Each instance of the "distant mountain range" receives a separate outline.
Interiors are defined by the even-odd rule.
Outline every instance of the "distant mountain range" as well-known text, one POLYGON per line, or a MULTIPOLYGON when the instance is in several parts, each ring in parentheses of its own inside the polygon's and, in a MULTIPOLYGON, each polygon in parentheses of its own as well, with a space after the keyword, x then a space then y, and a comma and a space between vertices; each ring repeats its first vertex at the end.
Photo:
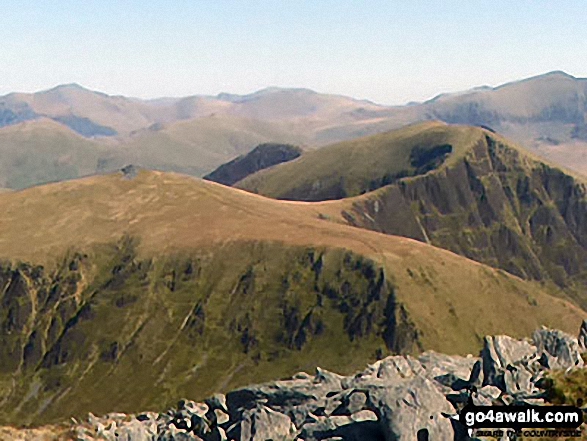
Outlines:
POLYGON ((116 169, 130 162, 154 169, 176 171, 202 176, 221 164, 251 150, 258 144, 272 142, 295 144, 311 149, 335 142, 387 131, 417 121, 437 120, 452 123, 486 126, 510 138, 545 158, 585 174, 587 170, 587 80, 573 77, 562 72, 553 72, 493 88, 483 87, 459 93, 440 95, 426 102, 391 107, 341 96, 320 94, 306 89, 269 88, 247 95, 226 94, 145 100, 108 95, 88 90, 76 84, 65 85, 34 94, 14 93, 0 98, 0 187, 21 188, 40 183, 72 178, 116 169))

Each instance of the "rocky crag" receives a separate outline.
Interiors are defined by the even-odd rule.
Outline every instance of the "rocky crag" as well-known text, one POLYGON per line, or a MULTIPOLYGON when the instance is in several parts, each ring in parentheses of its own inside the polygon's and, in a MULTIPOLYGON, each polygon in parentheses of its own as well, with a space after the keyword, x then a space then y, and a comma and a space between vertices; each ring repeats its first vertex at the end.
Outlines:
POLYGON ((480 356, 450 356, 430 351, 417 356, 391 356, 378 361, 355 375, 343 376, 318 368, 314 375, 299 373, 288 379, 246 387, 228 393, 214 395, 202 402, 181 400, 176 407, 164 413, 146 412, 134 415, 112 414, 101 417, 90 415, 87 420, 61 432, 63 437, 87 441, 96 440, 233 440, 248 441, 285 440, 372 441, 413 440, 473 440, 455 417, 471 397, 475 405, 547 404, 551 397, 549 386, 553 374, 560 372, 570 375, 584 370, 583 355, 587 338, 587 319, 577 338, 557 330, 543 328, 536 330, 531 339, 517 340, 507 336, 486 336, 480 356))

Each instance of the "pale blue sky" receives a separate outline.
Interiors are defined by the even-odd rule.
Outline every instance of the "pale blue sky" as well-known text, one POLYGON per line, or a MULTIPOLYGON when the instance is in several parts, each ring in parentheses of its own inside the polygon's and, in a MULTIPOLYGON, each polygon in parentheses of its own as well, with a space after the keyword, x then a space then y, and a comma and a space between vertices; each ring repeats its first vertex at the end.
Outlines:
POLYGON ((196 94, 247 93, 269 86, 306 87, 322 92, 343 94, 387 104, 397 104, 429 98, 439 93, 461 90, 480 85, 494 85, 554 70, 563 70, 575 76, 587 77, 587 2, 558 0, 428 1, 262 0, 0 0, 0 94, 16 91, 36 91, 64 83, 76 82, 94 90, 139 97, 180 96, 196 94))

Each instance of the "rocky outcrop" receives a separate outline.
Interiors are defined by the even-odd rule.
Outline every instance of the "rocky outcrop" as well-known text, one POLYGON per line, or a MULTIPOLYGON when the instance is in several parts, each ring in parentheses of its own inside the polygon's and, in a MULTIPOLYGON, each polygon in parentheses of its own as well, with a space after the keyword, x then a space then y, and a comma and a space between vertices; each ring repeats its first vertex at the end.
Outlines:
POLYGON ((391 356, 376 362, 357 374, 345 377, 320 369, 313 375, 300 373, 289 379, 241 388, 225 395, 216 395, 201 403, 183 400, 175 408, 163 413, 146 413, 135 415, 113 414, 98 418, 92 415, 75 429, 78 439, 89 441, 97 439, 116 440, 237 440, 241 441, 316 440, 374 441, 413 440, 471 440, 455 417, 460 409, 470 400, 479 405, 502 404, 543 404, 546 396, 541 381, 551 369, 579 369, 583 367, 582 351, 576 338, 559 331, 543 328, 536 331, 531 339, 516 340, 506 336, 486 336, 480 357, 447 356, 433 352, 426 352, 417 357, 407 356, 391 356))
POLYGON ((581 350, 583 351, 587 350, 587 320, 584 320, 581 327, 578 339, 578 343, 581 350))

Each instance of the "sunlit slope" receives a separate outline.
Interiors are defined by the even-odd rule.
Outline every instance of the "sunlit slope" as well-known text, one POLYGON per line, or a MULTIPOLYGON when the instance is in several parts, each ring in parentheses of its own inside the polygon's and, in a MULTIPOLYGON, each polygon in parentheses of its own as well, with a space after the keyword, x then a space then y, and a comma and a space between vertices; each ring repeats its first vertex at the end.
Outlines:
POLYGON ((417 125, 385 134, 330 146, 296 160, 252 175, 236 185, 275 198, 302 199, 322 200, 344 195, 352 196, 372 190, 376 191, 328 205, 328 216, 341 222, 390 234, 409 237, 447 249, 529 280, 552 282, 583 305, 587 306, 587 201, 585 180, 535 158, 519 147, 495 133, 479 128, 430 123, 417 125), (408 169, 403 175, 396 173, 412 161, 414 151, 429 150, 448 144, 451 152, 435 159, 419 175, 408 169), (380 179, 388 172, 393 179, 380 179))
POLYGON ((249 151, 259 144, 267 142, 280 142, 287 143, 300 138, 292 134, 291 129, 287 124, 226 116, 209 116, 140 131, 122 145, 119 151, 115 153, 115 157, 123 157, 130 163, 165 171, 177 171, 193 175, 202 176, 225 162, 249 151))
POLYGON ((453 353, 477 352, 482 336, 490 332, 525 336, 542 323, 575 332, 585 313, 565 301, 546 294, 540 287, 424 243, 329 222, 320 216, 330 205, 281 202, 182 175, 142 171, 135 177, 116 174, 53 184, 0 195, 0 283, 3 295, 0 311, 0 421, 16 423, 54 421, 87 412, 133 411, 163 408, 181 396, 202 397, 213 392, 321 366, 348 372, 383 354, 432 348, 453 353))
MULTIPOLYGON (((527 149, 585 175, 587 171, 586 79, 575 78, 562 72, 552 72, 494 88, 484 87, 453 94, 444 94, 423 103, 389 107, 347 97, 317 93, 306 89, 269 88, 245 95, 194 96, 146 100, 103 94, 71 83, 33 94, 15 93, 0 97, 0 134, 10 147, 8 155, 0 158, 0 184, 17 188, 80 176, 95 172, 112 171, 130 163, 157 169, 203 176, 222 164, 248 152, 262 142, 291 143, 313 149, 334 143, 380 133, 418 122, 437 120, 452 123, 488 126, 518 143, 527 149), (48 120, 54 122, 48 134, 34 139, 25 137, 10 130, 11 125, 40 123, 48 131, 48 120), (52 150, 46 150, 47 141, 56 137, 55 132, 67 133, 68 140, 52 150)), ((346 183, 330 182, 331 197, 353 194, 356 189, 346 183), (336 187, 341 187, 346 193, 336 193, 336 187)), ((392 173, 378 177, 386 182, 411 169, 405 162, 392 173)), ((378 185, 377 180, 365 183, 367 188, 378 185)), ((371 162, 377 172, 379 164, 374 156, 371 162)), ((314 195, 314 188, 308 194, 314 195)))
POLYGON ((316 151, 308 152, 296 160, 259 172, 240 181, 234 186, 275 198, 311 201, 335 199, 359 195, 396 181, 407 176, 419 175, 441 166, 447 158, 454 163, 474 142, 482 137, 482 132, 475 128, 463 126, 449 128, 442 122, 428 122, 408 126, 398 130, 331 145, 316 151))
POLYGON ((323 139, 325 144, 336 139, 346 139, 394 129, 403 124, 426 120, 439 120, 449 123, 488 126, 542 157, 572 169, 587 176, 587 97, 587 78, 577 78, 560 71, 556 71, 494 87, 482 87, 456 93, 442 94, 427 102, 390 108, 371 113, 371 118, 340 126, 334 126, 316 133, 317 139, 323 139))
POLYGON ((165 125, 158 125, 138 132, 127 138, 102 140, 85 138, 69 128, 50 119, 42 118, 0 128, 0 186, 16 189, 116 170, 128 164, 135 164, 154 169, 180 171, 188 174, 200 176, 229 160, 250 150, 260 143, 276 140, 286 142, 294 138, 287 125, 230 117, 208 117, 165 125))
POLYGON ((95 172, 101 155, 105 148, 94 142, 78 135, 61 125, 51 120, 43 119, 27 122, 0 129, 0 187, 21 188, 36 184, 75 178, 95 172))

